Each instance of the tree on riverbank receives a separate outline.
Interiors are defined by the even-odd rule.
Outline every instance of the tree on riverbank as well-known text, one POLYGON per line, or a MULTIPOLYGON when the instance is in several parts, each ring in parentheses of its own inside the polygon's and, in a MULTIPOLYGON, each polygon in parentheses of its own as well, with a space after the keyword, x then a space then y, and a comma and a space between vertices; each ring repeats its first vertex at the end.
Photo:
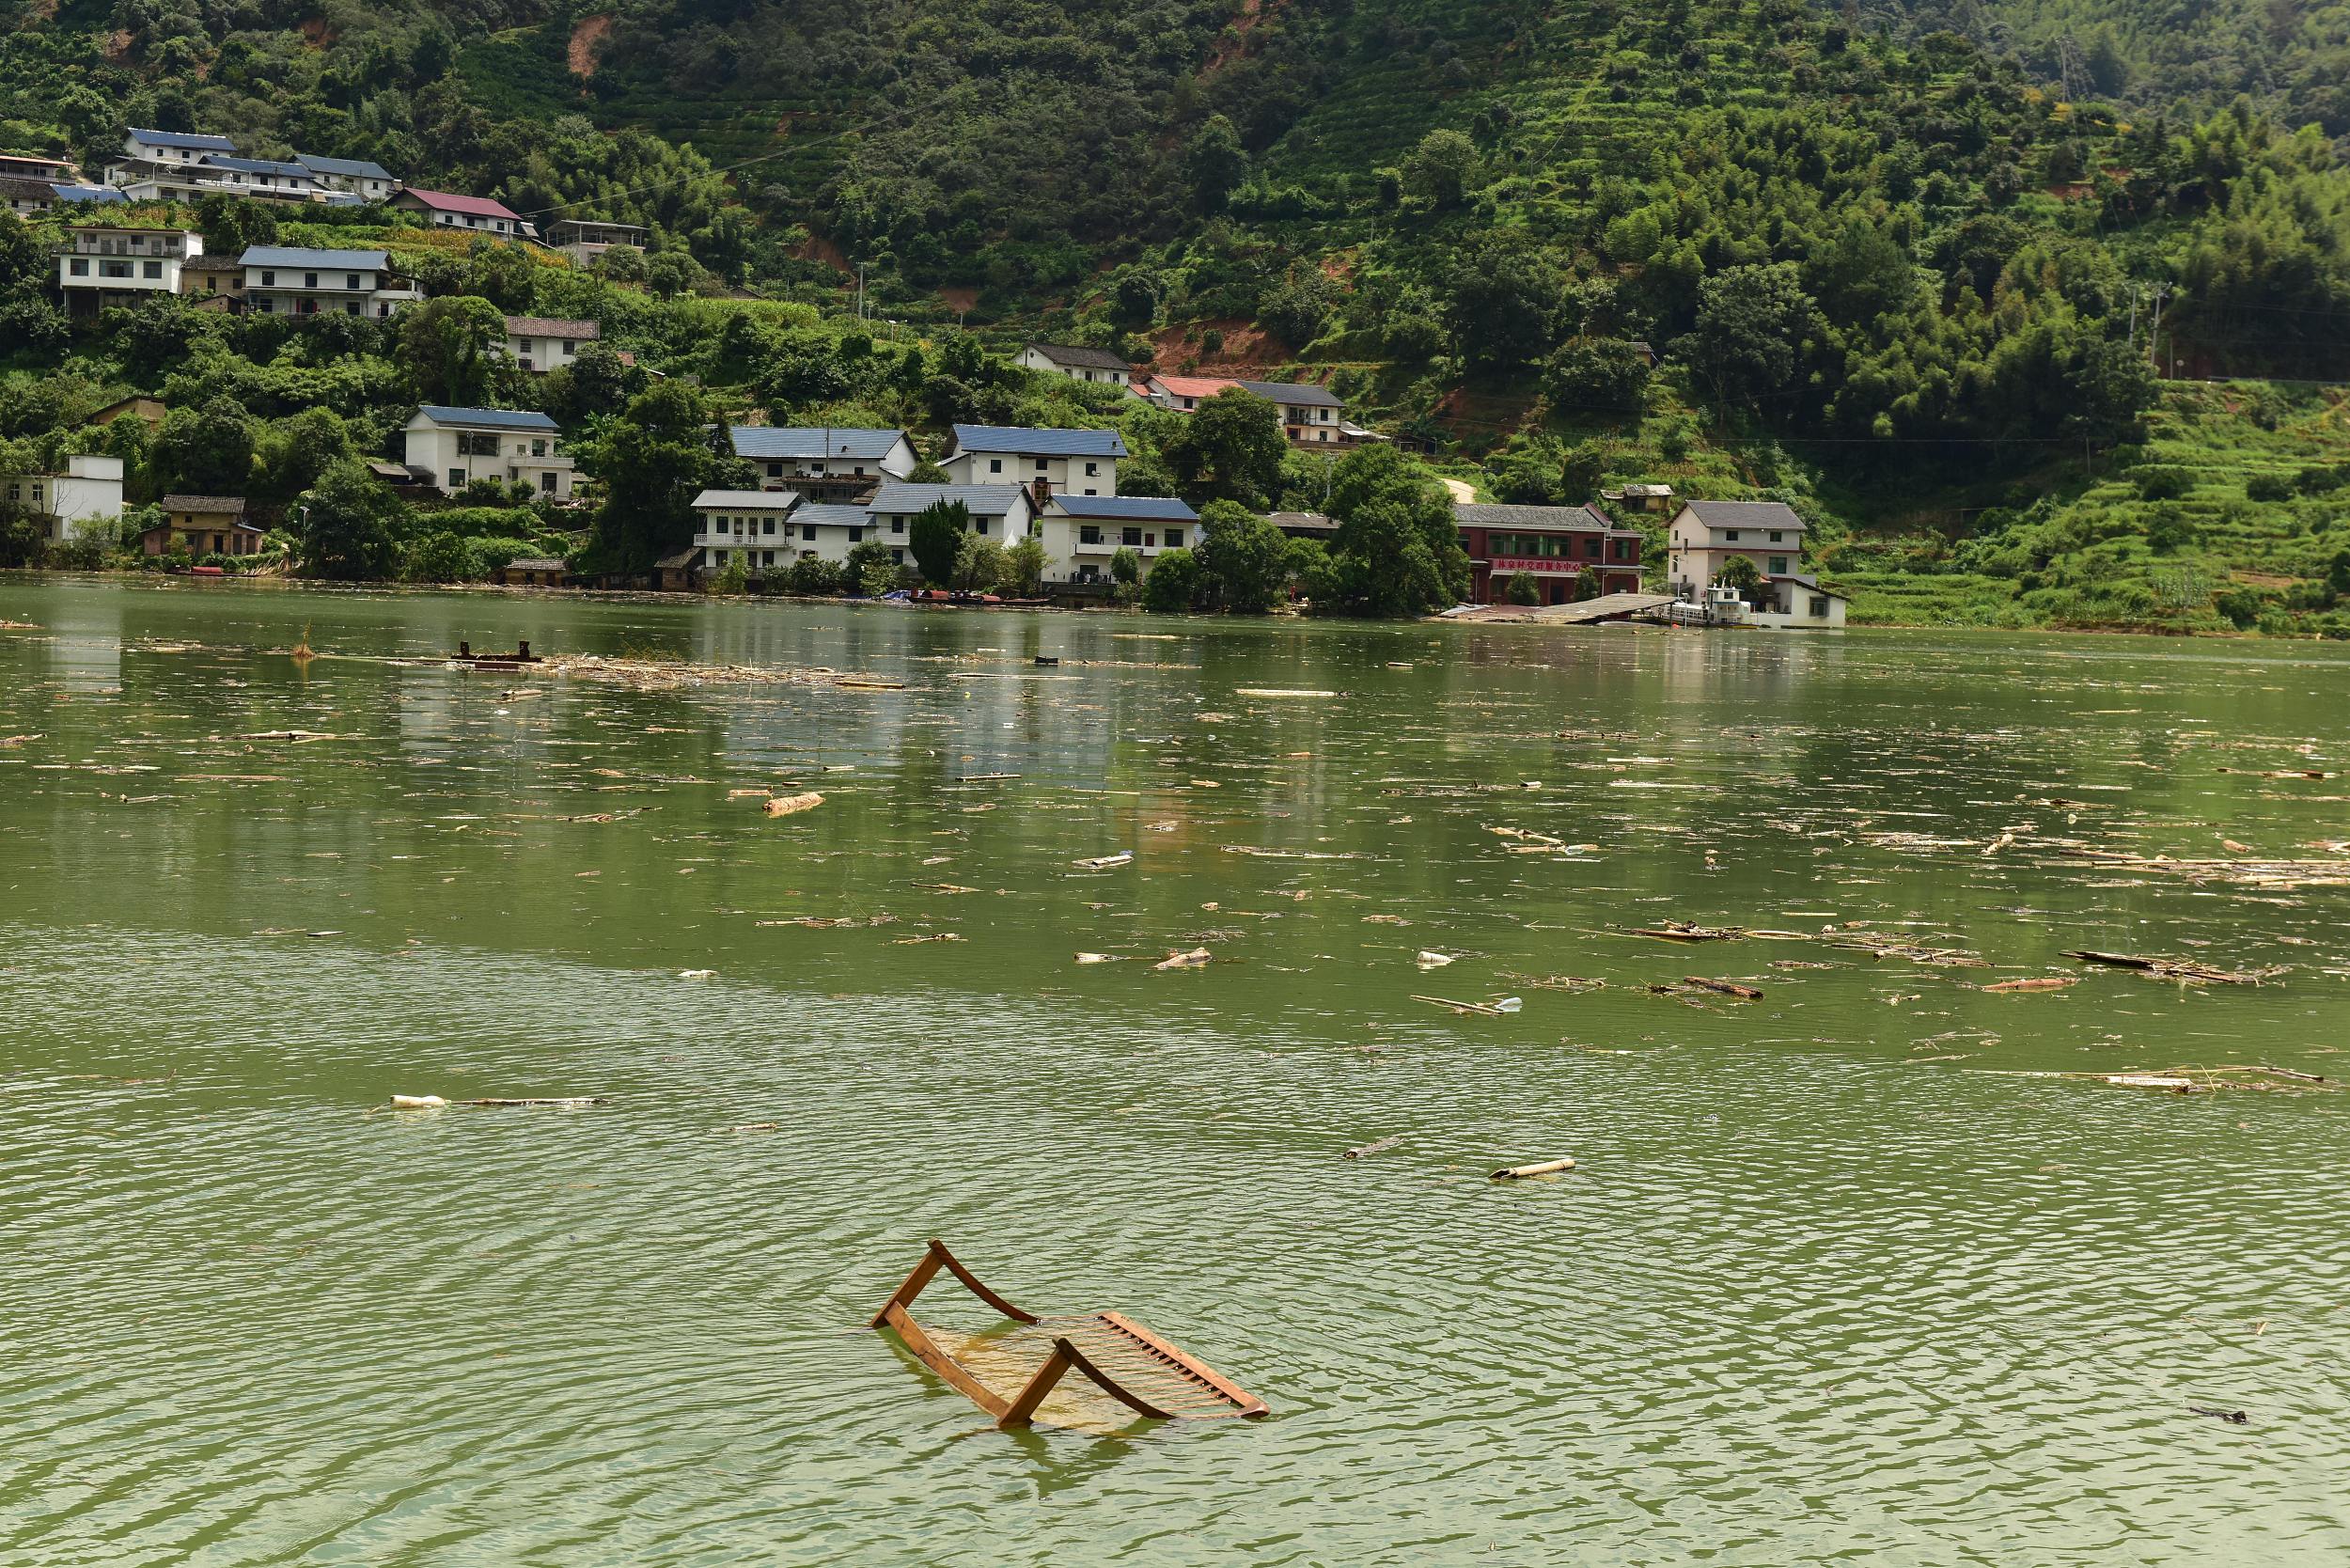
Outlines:
POLYGON ((936 501, 916 514, 909 525, 908 549, 924 580, 934 587, 945 588, 952 586, 962 541, 971 534, 968 507, 961 501, 936 501))
POLYGON ((336 580, 375 580, 392 576, 399 560, 400 537, 405 531, 407 508, 360 461, 345 460, 330 466, 301 505, 296 557, 298 570, 304 574, 336 580))
POLYGON ((601 482, 605 496, 595 522, 592 550, 600 569, 626 572, 647 572, 655 559, 684 545, 694 534, 692 497, 715 480, 731 457, 726 425, 715 420, 702 395, 677 381, 664 381, 632 400, 621 414, 608 421, 581 449, 581 464, 601 482))
POLYGON ((1466 598, 1471 576, 1467 554, 1462 549, 1449 498, 1436 480, 1387 444, 1356 449, 1335 466, 1327 510, 1339 523, 1331 556, 1331 603, 1315 606, 1324 612, 1376 617, 1403 617, 1426 614, 1466 598))

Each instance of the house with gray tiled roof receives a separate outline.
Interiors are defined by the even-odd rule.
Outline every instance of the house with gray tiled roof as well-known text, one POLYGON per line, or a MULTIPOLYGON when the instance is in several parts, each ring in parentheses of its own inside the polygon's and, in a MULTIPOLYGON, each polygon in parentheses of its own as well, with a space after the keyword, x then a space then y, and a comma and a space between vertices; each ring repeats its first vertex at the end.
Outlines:
POLYGON ((1118 461, 1129 455, 1119 431, 993 427, 959 424, 953 426, 949 450, 940 463, 954 484, 971 486, 1026 485, 1040 496, 1058 494, 1115 496, 1118 461))
POLYGON ((1126 387, 1132 384, 1132 369, 1123 356, 1103 349, 1031 342, 1023 349, 1016 361, 1025 368, 1063 375, 1072 380, 1126 387))

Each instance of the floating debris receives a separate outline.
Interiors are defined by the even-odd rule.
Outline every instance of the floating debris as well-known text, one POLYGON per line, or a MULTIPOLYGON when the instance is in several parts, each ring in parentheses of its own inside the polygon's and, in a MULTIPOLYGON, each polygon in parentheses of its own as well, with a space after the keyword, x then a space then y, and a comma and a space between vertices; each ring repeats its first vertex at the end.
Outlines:
POLYGON ((1266 688, 1239 688, 1235 695, 1247 698, 1335 698, 1340 694, 1333 690, 1317 689, 1266 688))
POLYGON ((1760 1000, 1763 994, 1760 988, 1730 980, 1695 976, 1684 976, 1684 984, 1745 1000, 1760 1000))
POLYGON ((1417 956, 1417 964, 1423 971, 1449 965, 1456 961, 1456 956, 1431 950, 1420 950, 1417 956))
POLYGON ((1079 859, 1073 862, 1077 868, 1089 870, 1106 870, 1124 866, 1131 863, 1135 857, 1132 852, 1119 852, 1111 855, 1089 858, 1079 859))
POLYGON ((764 813, 771 818, 791 815, 806 811, 822 804, 825 798, 820 792, 804 792, 793 795, 770 798, 765 802, 764 813))
POLYGON ((677 978, 682 980, 696 981, 705 980, 715 978, 717 973, 714 969, 687 969, 679 971, 677 978))
POLYGON ((1982 985, 1979 989, 1986 993, 1998 994, 2054 991, 2071 987, 2078 983, 2078 977, 2037 977, 2019 979, 1982 985))
POLYGON ((1400 1146, 1406 1141, 1406 1135, 1396 1135, 1345 1150, 1340 1157, 1349 1160, 1360 1159, 1389 1151, 1400 1146))
POLYGON ((1111 955, 1096 952, 1081 951, 1074 954, 1074 962, 1081 965, 1111 963, 1116 961, 1111 955))
POLYGON ((2066 949, 2063 955, 2085 963, 2134 970, 2153 979, 2175 980, 2190 984, 2210 984, 2254 985, 2288 972, 2288 966, 2275 966, 2250 971, 2227 971, 2191 960, 2122 954, 2090 949, 2066 949))
POLYGON ((1519 1180, 1565 1172, 1576 1168, 1576 1162, 1572 1156, 1502 1168, 1490 1173, 1489 1181, 1519 1180))
POLYGON ((1152 966, 1157 971, 1200 967, 1210 962, 1212 956, 1209 950, 1203 947, 1185 951, 1171 952, 1167 958, 1152 966))

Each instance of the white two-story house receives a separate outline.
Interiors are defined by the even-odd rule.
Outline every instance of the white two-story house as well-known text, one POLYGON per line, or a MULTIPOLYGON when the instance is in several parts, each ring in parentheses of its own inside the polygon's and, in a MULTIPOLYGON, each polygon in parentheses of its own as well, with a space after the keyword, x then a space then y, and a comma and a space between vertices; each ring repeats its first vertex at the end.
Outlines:
POLYGON ((203 254, 202 236, 184 229, 91 226, 72 227, 57 254, 57 283, 70 313, 87 314, 110 305, 128 304, 144 295, 179 292, 185 262, 203 254))
POLYGON ((426 483, 446 494, 457 494, 477 478, 493 478, 503 484, 524 483, 540 497, 568 502, 573 494, 574 460, 557 449, 558 428, 552 417, 540 412, 424 405, 403 426, 404 463, 426 483))
POLYGON ((68 541, 77 525, 108 523, 123 515, 124 463, 120 457, 93 454, 68 457, 66 472, 0 475, 0 498, 27 508, 41 519, 45 538, 52 542, 68 541))
POLYGON ((961 502, 969 515, 971 533, 1007 546, 1029 535, 1036 511, 1029 492, 1012 484, 920 484, 894 481, 882 485, 865 509, 870 532, 863 535, 889 545, 900 563, 911 560, 910 541, 912 519, 933 504, 961 502))
POLYGON ((413 282, 390 271, 387 255, 381 250, 334 250, 276 246, 249 246, 239 259, 243 271, 243 295, 250 308, 260 313, 302 317, 326 312, 385 318, 422 296, 413 282))
POLYGON ((958 424, 953 427, 950 450, 941 462, 952 483, 959 486, 1024 485, 1037 494, 1116 495, 1117 461, 1128 455, 1120 434, 1116 430, 1073 430, 990 427, 958 424), (1041 480, 1047 489, 1036 490, 1041 480))
POLYGON ((760 465, 763 488, 783 489, 792 480, 867 480, 866 489, 890 478, 903 478, 916 468, 919 460, 904 431, 856 428, 732 426, 729 433, 735 453, 760 465))
POLYGON ((399 191, 401 182, 380 165, 370 161, 338 159, 296 153, 295 162, 310 173, 321 190, 357 196, 367 201, 385 201, 399 191))
POLYGON ((1132 382, 1132 368, 1122 356, 1103 349, 1030 342, 1020 353, 1016 362, 1026 368, 1059 374, 1074 381, 1128 387, 1132 382))
POLYGON ((132 128, 126 133, 119 159, 105 168, 105 183, 125 188, 161 182, 187 191, 208 183, 192 172, 208 158, 216 155, 235 155, 236 144, 226 135, 132 128))
POLYGON ((1166 549, 1197 547, 1198 514, 1187 503, 1176 498, 1089 496, 1056 493, 1048 499, 1038 518, 1035 530, 1046 552, 1045 580, 1081 584, 1107 582, 1112 558, 1120 549, 1131 549, 1139 559, 1144 576, 1166 549))
POLYGON ((1725 564, 1735 556, 1750 559, 1764 581, 1798 575, 1806 525, 1793 509, 1777 501, 1685 501, 1668 525, 1668 588, 1683 599, 1696 601, 1706 588, 1717 582, 1725 564))
POLYGON ((1343 401, 1325 387, 1311 384, 1278 383, 1198 376, 1153 375, 1137 389, 1146 399, 1171 412, 1190 414, 1210 399, 1235 388, 1272 400, 1279 411, 1285 435, 1295 446, 1309 447, 1348 445, 1370 432, 1354 431, 1342 418, 1343 401))
POLYGON ((691 566, 710 573, 721 572, 739 562, 752 576, 788 566, 799 557, 793 516, 804 505, 796 493, 705 489, 696 495, 692 504, 697 521, 693 544, 698 554, 691 566))

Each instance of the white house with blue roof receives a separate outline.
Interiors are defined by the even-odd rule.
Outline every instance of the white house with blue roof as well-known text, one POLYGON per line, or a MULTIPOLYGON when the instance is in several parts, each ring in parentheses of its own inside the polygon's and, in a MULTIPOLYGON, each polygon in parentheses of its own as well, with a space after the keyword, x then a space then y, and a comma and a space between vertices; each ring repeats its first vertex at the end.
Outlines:
POLYGON ((384 318, 422 296, 412 281, 390 271, 387 255, 380 250, 349 250, 258 245, 249 247, 239 257, 247 307, 259 313, 301 317, 327 312, 384 318))
POLYGON ((1030 493, 1017 485, 921 484, 895 481, 883 484, 866 507, 870 531, 862 537, 877 539, 892 547, 901 561, 907 559, 912 518, 933 504, 960 502, 970 515, 970 532, 1007 546, 1030 533, 1036 510, 1030 493))
POLYGON ((1112 430, 1073 430, 994 427, 958 424, 953 427, 950 449, 941 461, 952 483, 964 486, 1023 485, 1034 488, 1042 481, 1051 494, 1116 496, 1117 461, 1129 455, 1119 431, 1112 430))
POLYGON ((456 494, 477 479, 493 478, 503 484, 525 483, 540 497, 568 502, 573 494, 574 462, 557 449, 558 428, 552 417, 540 412, 424 405, 403 426, 404 463, 423 482, 446 494, 456 494))
POLYGON ((368 201, 386 200, 400 190, 401 181, 380 165, 370 161, 339 159, 296 153, 295 162, 310 173, 319 187, 325 191, 349 194, 368 201))
POLYGON ((784 481, 794 479, 869 479, 872 484, 911 475, 920 461, 902 430, 813 427, 732 426, 729 431, 736 454, 758 464, 769 488, 785 488, 784 481))
POLYGON ((1131 549, 1139 558, 1144 577, 1157 558, 1167 549, 1196 547, 1198 522, 1196 510, 1178 498, 1090 496, 1056 493, 1045 503, 1034 527, 1046 554, 1045 580, 1075 584, 1107 583, 1111 560, 1120 549, 1131 549))

